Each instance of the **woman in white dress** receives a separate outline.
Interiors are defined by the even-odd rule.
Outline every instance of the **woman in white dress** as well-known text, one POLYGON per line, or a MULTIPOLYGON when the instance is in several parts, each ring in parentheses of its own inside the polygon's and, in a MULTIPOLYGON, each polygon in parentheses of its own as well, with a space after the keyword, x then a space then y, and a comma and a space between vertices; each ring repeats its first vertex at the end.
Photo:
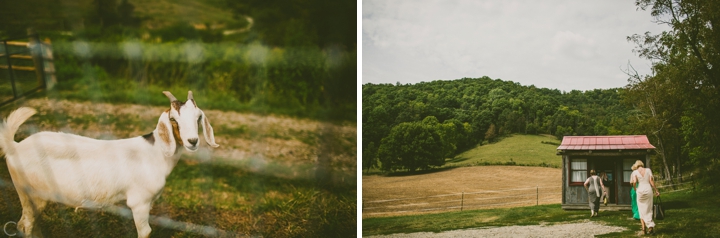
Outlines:
POLYGON ((660 194, 654 183, 652 172, 649 168, 644 168, 644 164, 641 160, 637 160, 634 166, 636 166, 638 170, 633 171, 631 175, 631 180, 630 182, 633 187, 638 184, 636 191, 638 211, 640 215, 641 226, 644 234, 652 233, 655 226, 653 219, 653 189, 655 192, 655 196, 659 196, 660 194))

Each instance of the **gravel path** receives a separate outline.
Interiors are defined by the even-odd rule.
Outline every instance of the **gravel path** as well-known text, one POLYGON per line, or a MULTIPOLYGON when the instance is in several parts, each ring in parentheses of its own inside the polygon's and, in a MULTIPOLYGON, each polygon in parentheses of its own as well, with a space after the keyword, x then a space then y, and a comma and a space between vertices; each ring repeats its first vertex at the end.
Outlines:
POLYGON ((397 234, 374 236, 367 236, 371 238, 400 238, 411 237, 415 238, 430 237, 593 237, 596 235, 625 231, 625 228, 619 227, 609 226, 590 221, 578 223, 563 224, 547 226, 543 225, 521 226, 494 227, 490 228, 468 229, 447 231, 438 233, 428 232, 397 234))

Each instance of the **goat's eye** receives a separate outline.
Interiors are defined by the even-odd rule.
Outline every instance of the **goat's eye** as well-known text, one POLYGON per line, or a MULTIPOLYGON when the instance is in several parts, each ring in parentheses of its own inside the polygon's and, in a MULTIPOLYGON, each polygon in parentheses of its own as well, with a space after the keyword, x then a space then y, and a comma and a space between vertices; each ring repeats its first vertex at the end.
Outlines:
POLYGON ((177 121, 173 118, 171 118, 168 120, 175 122, 177 121))
POLYGON ((198 117, 198 118, 197 122, 200 123, 202 118, 202 116, 198 117))

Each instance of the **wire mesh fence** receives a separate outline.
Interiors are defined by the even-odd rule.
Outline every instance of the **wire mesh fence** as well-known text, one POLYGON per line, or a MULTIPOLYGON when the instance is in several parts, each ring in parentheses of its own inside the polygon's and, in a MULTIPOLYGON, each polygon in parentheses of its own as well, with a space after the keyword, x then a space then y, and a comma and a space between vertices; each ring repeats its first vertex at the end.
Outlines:
MULTIPOLYGON (((357 128, 351 123, 333 123, 323 120, 343 113, 339 111, 323 111, 319 120, 291 118, 269 103, 268 98, 286 105, 295 100, 288 94, 267 97, 270 91, 238 81, 279 82, 275 78, 296 77, 282 82, 313 81, 316 87, 303 87, 309 90, 322 89, 324 93, 306 93, 311 96, 324 97, 349 95, 338 93, 345 78, 338 72, 353 71, 348 65, 355 65, 351 54, 343 50, 333 52, 292 48, 293 54, 280 54, 261 44, 145 42, 136 41, 110 42, 55 40, 51 46, 48 42, 41 42, 37 33, 0 41, 0 126, 9 113, 21 106, 35 108, 38 112, 21 127, 14 140, 19 142, 40 131, 59 131, 104 140, 137 137, 154 130, 160 114, 171 106, 161 91, 192 90, 214 126, 217 139, 222 146, 211 151, 201 149, 194 155, 183 155, 166 179, 162 194, 153 204, 149 220, 153 237, 234 237, 257 236, 300 237, 342 237, 355 234, 357 209, 355 169, 357 128), (53 89, 56 62, 61 82, 53 89), (297 71, 312 72, 313 77, 299 75, 297 71), (274 69, 292 67, 291 74, 274 69), (38 91, 39 97, 19 98, 38 91), (314 64, 294 65, 302 59, 314 64), (242 93, 239 85, 247 86, 249 93, 242 93), (267 115, 277 109, 283 115, 267 115), (153 77, 162 78, 163 82, 152 82, 153 77), (161 101, 165 106, 160 107, 155 101, 161 101)), ((132 213, 125 205, 103 207, 99 209, 76 209, 58 203, 48 204, 38 223, 45 235, 51 237, 136 237, 132 213)), ((23 213, 18 194, 8 170, 7 161, 0 150, 0 222, 8 236, 17 234, 16 225, 23 213)), ((302 100, 318 104, 322 99, 302 100)), ((354 96, 345 105, 355 105, 354 96)), ((340 105, 341 100, 334 99, 332 105, 340 105)), ((286 86, 296 92, 299 87, 286 86)), ((311 114, 309 109, 299 113, 311 114)))
POLYGON ((656 181, 656 185, 658 189, 667 192, 675 192, 689 190, 694 190, 697 184, 697 180, 694 179, 692 175, 683 179, 682 177, 668 178, 666 179, 660 176, 654 176, 654 180, 656 181))
MULTIPOLYGON (((523 188, 499 190, 491 190, 472 192, 465 192, 417 197, 404 197, 376 200, 363 200, 362 207, 363 216, 367 217, 404 214, 426 213, 446 211, 458 211, 480 209, 512 207, 529 206, 544 204, 560 203, 562 194, 560 186, 551 186, 541 187, 540 186, 523 188)), ((673 178, 672 182, 664 180, 658 182, 658 189, 667 192, 674 192, 687 190, 695 188, 695 182, 690 179, 686 179, 682 182, 673 178)))
MULTIPOLYGON (((249 235, 237 233, 216 228, 211 226, 195 224, 187 222, 179 221, 163 216, 150 215, 149 219, 149 223, 163 229, 170 229, 184 232, 187 234, 192 234, 193 236, 210 237, 250 237, 249 235)), ((132 212, 128 207, 114 205, 112 206, 106 206, 96 210, 106 212, 130 221, 133 219, 132 212)), ((14 236, 22 235, 22 233, 18 232, 16 221, 1 221, 4 222, 3 229, 4 234, 11 237, 14 236)), ((13 190, 15 189, 11 181, 7 181, 4 179, 0 179, 0 187, 13 190)), ((8 195, 6 192, 4 201, 8 202, 8 195)), ((45 194, 46 197, 56 196, 51 194, 45 194)), ((73 210, 77 213, 78 207, 73 210)))
MULTIPOLYGON (((278 235, 283 236, 332 236, 340 234, 354 233, 356 224, 353 218, 356 214, 354 186, 340 185, 330 185, 339 172, 331 170, 330 177, 321 185, 315 180, 312 167, 279 164, 269 158, 256 155, 251 158, 242 159, 235 163, 223 161, 217 158, 207 158, 198 160, 191 156, 183 157, 167 179, 167 183, 161 196, 154 203, 149 220, 153 237, 237 237, 278 235)), ((131 211, 125 205, 105 207, 101 209, 76 209, 59 204, 48 205, 39 223, 46 237, 137 237, 131 211)), ((0 192, 0 223, 9 235, 17 234, 16 225, 22 213, 22 208, 3 157, 0 161, 0 192)))
POLYGON ((490 190, 471 192, 465 192, 419 197, 407 197, 377 200, 363 201, 362 207, 363 216, 374 216, 393 215, 409 213, 424 213, 442 211, 459 211, 480 209, 510 207, 527 206, 546 204, 559 203, 561 198, 561 186, 541 187, 537 186, 523 188, 499 190, 490 190))

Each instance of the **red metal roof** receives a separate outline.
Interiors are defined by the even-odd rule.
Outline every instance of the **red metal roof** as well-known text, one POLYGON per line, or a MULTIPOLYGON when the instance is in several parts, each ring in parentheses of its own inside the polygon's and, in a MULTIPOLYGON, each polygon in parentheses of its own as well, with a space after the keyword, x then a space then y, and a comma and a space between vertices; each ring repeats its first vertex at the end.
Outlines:
POLYGON ((617 150, 640 149, 655 149, 654 145, 651 145, 646 135, 624 135, 622 136, 565 136, 562 141, 561 145, 556 149, 561 150, 617 150))

